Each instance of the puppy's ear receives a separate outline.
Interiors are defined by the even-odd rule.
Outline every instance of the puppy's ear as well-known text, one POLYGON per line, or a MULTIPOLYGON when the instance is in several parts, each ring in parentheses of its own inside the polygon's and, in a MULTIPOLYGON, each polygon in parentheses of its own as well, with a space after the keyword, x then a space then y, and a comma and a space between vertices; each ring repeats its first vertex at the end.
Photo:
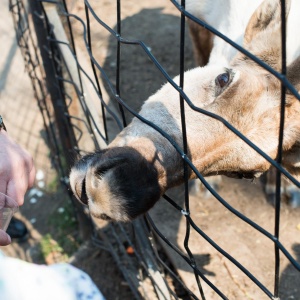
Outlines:
MULTIPOLYGON (((281 0, 265 0, 255 11, 250 19, 246 28, 244 39, 244 46, 246 47, 255 40, 254 39, 258 37, 266 31, 273 31, 277 29, 277 28, 281 26, 281 0)), ((291 1, 289 0, 285 2, 286 4, 286 20, 290 10, 291 1)))
MULTIPOLYGON (((265 0, 254 12, 247 25, 244 37, 244 48, 278 71, 281 69, 281 7, 280 0, 265 0)), ((258 66, 246 56, 239 52, 235 59, 237 63, 245 63, 250 64, 257 68, 258 66)), ((286 1, 286 16, 287 18, 290 8, 290 0, 286 1)))

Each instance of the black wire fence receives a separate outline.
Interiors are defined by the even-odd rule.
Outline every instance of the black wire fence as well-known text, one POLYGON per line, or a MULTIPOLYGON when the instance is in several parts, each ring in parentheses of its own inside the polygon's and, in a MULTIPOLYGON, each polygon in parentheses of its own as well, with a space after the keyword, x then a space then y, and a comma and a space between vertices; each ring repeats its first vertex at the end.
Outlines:
MULTIPOLYGON (((111 223, 102 228, 95 219, 90 219, 87 213, 76 201, 74 202, 83 236, 92 230, 95 244, 109 249, 130 287, 136 299, 242 299, 238 293, 232 294, 224 291, 224 286, 219 286, 198 261, 197 256, 190 247, 191 239, 198 235, 200 249, 205 241, 211 248, 241 271, 256 287, 259 296, 251 296, 233 274, 234 289, 242 289, 244 299, 280 299, 297 299, 298 294, 280 290, 280 263, 283 256, 289 261, 294 271, 295 282, 300 282, 300 264, 282 243, 279 237, 281 209, 281 174, 285 175, 295 186, 300 187, 300 183, 281 166, 285 97, 288 88, 298 100, 299 95, 286 77, 285 41, 286 37, 285 26, 282 26, 282 74, 278 72, 218 31, 185 10, 185 0, 180 4, 173 0, 169 1, 178 10, 177 43, 180 82, 178 86, 169 74, 170 66, 157 59, 151 48, 157 47, 154 39, 152 44, 148 44, 142 39, 129 38, 130 34, 123 34, 122 3, 118 0, 114 4, 115 11, 111 11, 108 16, 100 10, 103 3, 85 0, 85 2, 61 0, 36 1, 10 0, 10 9, 13 16, 17 37, 44 121, 53 158, 53 162, 60 172, 63 183, 68 187, 67 176, 76 156, 104 148, 122 128, 126 126, 132 116, 136 117, 159 132, 176 150, 184 161, 185 183, 181 201, 175 200, 168 195, 164 195, 164 209, 173 210, 173 218, 185 218, 185 233, 182 250, 178 243, 170 241, 150 213, 130 224, 121 224, 111 223), (281 94, 282 98, 278 156, 277 160, 272 159, 223 118, 194 105, 184 91, 184 76, 187 47, 186 18, 194 21, 228 43, 279 79, 282 83, 281 94), (273 165, 277 170, 277 181, 274 220, 274 229, 270 228, 266 229, 237 209, 210 185, 188 158, 187 153, 188 141, 186 135, 186 124, 189 120, 185 114, 185 106, 219 121, 273 165), (254 273, 227 251, 223 243, 217 243, 193 217, 190 208, 190 188, 187 178, 189 168, 193 171, 205 187, 225 209, 265 237, 274 248, 267 256, 274 256, 274 271, 267 277, 272 277, 273 285, 267 284, 259 279, 262 275, 254 273), (146 68, 154 68, 163 81, 167 81, 177 90, 182 119, 183 149, 166 132, 137 113, 138 109, 130 104, 130 93, 124 91, 126 84, 132 78, 126 78, 126 51, 139 51, 136 57, 145 57, 146 68), (177 253, 176 257, 184 262, 189 274, 193 273, 193 284, 183 276, 170 253, 177 253), (102 39, 108 39, 115 46, 102 55, 100 50, 106 49, 102 39), (103 57, 113 58, 108 64, 103 57), (134 249, 133 254, 128 252, 128 246, 134 249), (106 32, 103 36, 99 32, 106 32)), ((285 25, 285 1, 281 0, 282 22, 285 25)), ((138 63, 136 69, 137 77, 144 66, 138 63)), ((142 11, 141 16, 146 17, 146 11, 142 11)), ((216 272, 222 273, 221 266, 216 272)))

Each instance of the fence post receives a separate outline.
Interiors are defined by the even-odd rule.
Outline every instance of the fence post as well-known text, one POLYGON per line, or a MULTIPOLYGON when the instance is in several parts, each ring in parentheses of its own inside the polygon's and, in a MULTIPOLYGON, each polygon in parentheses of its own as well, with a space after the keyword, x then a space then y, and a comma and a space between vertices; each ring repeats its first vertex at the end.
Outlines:
MULTIPOLYGON (((46 16, 44 14, 41 2, 34 0, 28 0, 29 6, 36 35, 38 46, 42 60, 45 77, 46 88, 50 96, 54 110, 55 120, 58 130, 60 143, 66 163, 64 167, 66 173, 68 173, 74 161, 74 154, 73 150, 76 145, 76 139, 73 131, 68 129, 72 127, 68 123, 71 121, 65 116, 66 109, 66 105, 64 97, 61 92, 60 88, 60 84, 58 80, 53 59, 51 57, 53 54, 48 39, 48 33, 45 21, 46 16)), ((79 232, 81 238, 86 239, 91 235, 93 227, 90 219, 84 211, 82 205, 72 197, 72 200, 78 222, 79 232)))

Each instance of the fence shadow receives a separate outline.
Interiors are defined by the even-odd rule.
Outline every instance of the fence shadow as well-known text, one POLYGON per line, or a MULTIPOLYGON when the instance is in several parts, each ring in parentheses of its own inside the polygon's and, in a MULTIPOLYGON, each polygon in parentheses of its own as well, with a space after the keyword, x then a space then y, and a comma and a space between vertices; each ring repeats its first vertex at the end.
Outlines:
MULTIPOLYGON (((141 40, 149 47, 154 55, 171 77, 178 75, 180 70, 179 57, 180 41, 179 37, 180 17, 163 13, 163 8, 156 8, 154 9, 143 9, 138 13, 124 19, 122 21, 121 33, 123 38, 128 39, 141 40)), ((126 45, 122 44, 121 49, 120 72, 120 94, 127 104, 137 112, 140 110, 141 106, 145 100, 159 89, 167 81, 157 69, 140 46, 134 45, 126 45)), ((108 55, 104 63, 103 68, 107 74, 111 82, 116 83, 116 72, 117 40, 112 36, 109 37, 108 55)), ((191 44, 188 33, 186 35, 185 70, 190 69, 195 66, 191 44)), ((132 119, 132 115, 126 111, 125 112, 127 123, 132 119)), ((116 101, 112 100, 113 104, 118 107, 116 101)), ((117 31, 116 25, 113 29, 117 31)))
MULTIPOLYGON (((286 268, 282 271, 279 285, 280 297, 282 297, 282 299, 300 299, 300 278, 299 271, 295 269, 295 268, 292 264, 288 264, 286 268)), ((295 258, 298 263, 300 263, 300 245, 299 243, 295 243, 292 248, 295 258)))

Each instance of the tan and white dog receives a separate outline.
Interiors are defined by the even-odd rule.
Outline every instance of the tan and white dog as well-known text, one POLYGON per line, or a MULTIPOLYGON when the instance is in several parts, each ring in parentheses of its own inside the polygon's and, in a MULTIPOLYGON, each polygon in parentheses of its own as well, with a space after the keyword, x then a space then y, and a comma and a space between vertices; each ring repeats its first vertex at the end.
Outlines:
MULTIPOLYGON (((158 132, 135 117, 128 127, 124 129, 106 149, 83 157, 72 169, 70 176, 71 187, 76 197, 89 206, 91 214, 96 217, 124 221, 130 220, 148 211, 166 190, 183 182, 183 160, 171 143, 158 132)), ((279 80, 245 56, 234 49, 221 40, 191 24, 191 30, 196 50, 196 56, 200 64, 209 63, 204 67, 199 67, 185 73, 184 91, 196 107, 221 116, 272 158, 276 158, 277 154, 281 96, 281 84, 279 80), (197 40, 197 36, 201 38, 208 42, 203 44, 197 40)), ((203 19, 220 31, 277 70, 281 70, 281 12, 279 0, 253 1, 249 0, 187 1, 186 6, 188 11, 203 19)), ((270 168, 270 163, 218 121, 195 111, 186 106, 186 125, 188 145, 188 157, 203 176, 222 175, 240 178, 252 178, 257 177, 270 168)), ((141 116, 158 126, 182 146, 181 118, 178 92, 170 84, 166 84, 145 102, 140 112, 141 116)), ((283 165, 291 174, 300 179, 299 165, 300 159, 300 124, 298 120, 300 111, 299 101, 287 90, 283 147, 283 165)), ((287 1, 287 44, 288 78, 298 91, 300 87, 300 60, 299 56, 300 36, 297 32, 300 24, 300 19, 297 14, 300 10, 300 0, 287 1)), ((195 174, 190 170, 189 177, 194 178, 195 174)), ((178 84, 179 78, 173 80, 178 84)))

